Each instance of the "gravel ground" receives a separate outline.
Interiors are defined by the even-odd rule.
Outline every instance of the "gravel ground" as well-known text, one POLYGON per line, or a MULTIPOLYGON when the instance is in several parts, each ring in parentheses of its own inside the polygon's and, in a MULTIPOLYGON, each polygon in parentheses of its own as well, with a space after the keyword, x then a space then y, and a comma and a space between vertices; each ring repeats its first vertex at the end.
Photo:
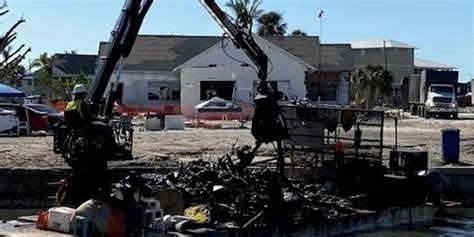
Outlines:
MULTIPOLYGON (((148 132, 142 131, 139 126, 134 137, 134 155, 138 158, 132 161, 114 162, 110 165, 150 165, 161 164, 163 160, 186 161, 199 158, 212 159, 220 157, 231 149, 233 145, 253 144, 254 141, 249 129, 214 129, 190 128, 183 131, 168 131, 148 132)), ((457 128, 461 130, 461 162, 474 165, 474 114, 462 114, 459 120, 442 120, 432 119, 428 120, 411 117, 405 117, 400 120, 398 129, 399 147, 415 147, 429 151, 429 164, 433 166, 442 164, 441 153, 441 129, 448 128, 457 128)), ((34 168, 38 167, 45 168, 66 166, 61 157, 52 152, 53 136, 14 137, 0 137, 0 153, 2 160, 0 167, 5 168, 34 168)), ((395 133, 394 120, 386 119, 384 131, 385 156, 387 157, 390 146, 395 144, 395 133)), ((273 150, 272 146, 266 146, 261 149, 261 156, 271 155, 273 150)), ((363 135, 378 136, 377 132, 372 129, 363 130, 363 135)))

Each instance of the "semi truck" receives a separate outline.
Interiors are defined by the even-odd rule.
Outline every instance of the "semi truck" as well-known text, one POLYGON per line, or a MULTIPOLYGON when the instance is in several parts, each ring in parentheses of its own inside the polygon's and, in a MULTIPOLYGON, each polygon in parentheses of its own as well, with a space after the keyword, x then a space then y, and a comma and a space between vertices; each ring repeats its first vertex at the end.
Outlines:
POLYGON ((458 71, 446 71, 424 70, 419 74, 411 75, 408 81, 408 85, 406 88, 408 89, 409 109, 411 114, 417 116, 427 118, 449 118, 458 119, 458 106, 456 98, 457 87, 459 75, 458 71))

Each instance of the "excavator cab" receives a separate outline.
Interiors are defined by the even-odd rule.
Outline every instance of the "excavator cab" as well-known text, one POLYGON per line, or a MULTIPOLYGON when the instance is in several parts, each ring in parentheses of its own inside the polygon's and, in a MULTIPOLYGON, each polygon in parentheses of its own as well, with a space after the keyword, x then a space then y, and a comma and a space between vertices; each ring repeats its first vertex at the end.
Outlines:
POLYGON ((64 121, 55 127, 54 148, 55 153, 61 154, 67 163, 81 159, 96 159, 91 157, 100 157, 109 160, 129 160, 133 158, 132 153, 133 129, 131 119, 126 116, 110 119, 107 123, 100 121, 93 122, 89 124, 85 123, 80 115, 77 111, 65 111, 65 117, 64 121))

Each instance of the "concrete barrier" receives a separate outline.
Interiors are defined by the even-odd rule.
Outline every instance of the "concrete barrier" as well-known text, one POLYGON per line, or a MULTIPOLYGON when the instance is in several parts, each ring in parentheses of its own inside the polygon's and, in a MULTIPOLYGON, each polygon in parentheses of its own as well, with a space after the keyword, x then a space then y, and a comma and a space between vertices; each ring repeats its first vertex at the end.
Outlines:
POLYGON ((38 208, 49 207, 53 203, 53 199, 48 201, 47 196, 54 194, 56 190, 50 190, 48 187, 48 183, 59 182, 63 169, 0 169, 0 208, 38 208))
POLYGON ((474 167, 436 167, 436 169, 440 171, 446 180, 446 198, 456 201, 460 202, 464 205, 474 205, 474 167))
POLYGON ((240 233, 239 231, 227 233, 225 236, 271 236, 278 237, 282 236, 303 237, 333 236, 371 230, 379 228, 387 228, 403 224, 411 224, 423 222, 432 222, 435 210, 435 208, 428 206, 417 206, 415 207, 398 207, 382 209, 374 213, 360 214, 347 217, 327 223, 311 223, 311 225, 306 226, 302 226, 296 229, 290 230, 283 230, 276 228, 263 230, 258 232, 248 233, 240 233))
MULTIPOLYGON (((70 169, 66 167, 62 168, 34 169, 0 169, 0 209, 12 209, 43 208, 48 208, 52 206, 54 202, 54 199, 48 199, 48 197, 54 196, 58 188, 58 187, 55 183, 59 182, 62 178, 66 177, 70 169)), ((153 173, 168 172, 170 171, 163 168, 141 167, 121 167, 119 168, 110 168, 109 171, 112 177, 124 177, 126 173, 132 170, 138 173, 153 173)))

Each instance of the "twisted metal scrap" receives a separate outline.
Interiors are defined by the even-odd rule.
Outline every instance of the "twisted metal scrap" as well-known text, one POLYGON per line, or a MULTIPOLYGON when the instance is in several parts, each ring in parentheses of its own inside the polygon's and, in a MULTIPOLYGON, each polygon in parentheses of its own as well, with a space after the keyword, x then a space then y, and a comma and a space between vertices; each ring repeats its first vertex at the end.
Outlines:
POLYGON ((309 224, 314 224, 332 220, 356 213, 349 201, 341 198, 324 193, 321 186, 312 184, 308 185, 301 181, 292 180, 282 177, 270 169, 240 169, 239 164, 235 164, 232 158, 238 152, 231 152, 216 162, 209 162, 200 160, 191 162, 176 171, 164 176, 153 184, 155 190, 167 188, 173 188, 180 191, 188 205, 205 204, 209 205, 211 212, 211 220, 216 223, 232 223, 231 226, 247 228, 252 227, 265 227, 271 225, 292 225, 304 223, 309 224))

